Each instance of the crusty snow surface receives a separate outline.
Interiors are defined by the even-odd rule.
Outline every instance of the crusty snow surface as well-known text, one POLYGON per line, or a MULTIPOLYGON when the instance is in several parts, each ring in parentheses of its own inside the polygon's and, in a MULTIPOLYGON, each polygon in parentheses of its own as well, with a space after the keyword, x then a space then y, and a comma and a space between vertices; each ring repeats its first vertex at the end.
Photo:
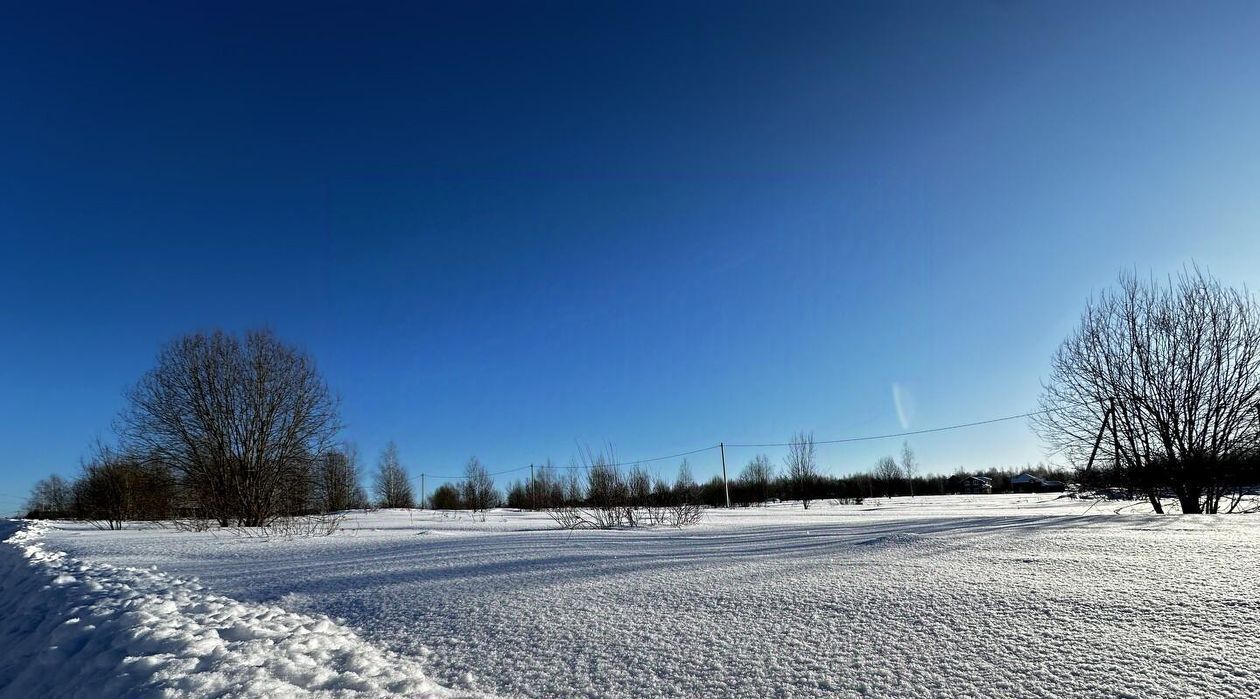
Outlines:
MULTIPOLYGON (((173 684, 202 667, 179 638, 172 658, 160 656, 168 637, 220 629, 210 642, 231 651, 233 623, 213 616, 276 614, 280 642, 241 649, 242 659, 203 679, 231 695, 251 671, 277 686, 256 692, 279 696, 321 686, 313 673, 333 672, 326 687, 350 691, 352 675, 370 691, 413 695, 435 690, 424 677, 460 691, 534 697, 1260 697, 1260 519, 1248 516, 1156 516, 1122 503, 1027 495, 899 498, 857 506, 822 503, 708 512, 702 525, 683 530, 560 532, 544 516, 497 510, 483 517, 397 510, 354 514, 343 531, 330 538, 263 540, 144 527, 113 533, 71 525, 38 534, 41 550, 66 552, 89 571, 67 570, 65 575, 90 581, 95 566, 111 566, 103 581, 137 576, 120 595, 143 589, 134 603, 118 602, 113 592, 67 594, 73 604, 112 605, 115 615, 150 615, 122 623, 136 639, 102 664, 136 653, 134 681, 201 695, 200 687, 173 684), (294 637, 296 627, 320 637, 313 650, 294 637), (348 668, 359 653, 371 658, 366 674, 348 668), (231 611, 218 612, 187 605, 207 598, 231 611), (311 652, 315 666, 289 656, 311 652)), ((0 660, 0 687, 32 664, 103 678, 105 670, 77 670, 59 659, 60 648, 24 662, 0 660)), ((26 600, 63 595, 50 569, 43 584, 19 592, 26 600)), ((4 644, 12 632, 9 574, 5 579, 4 644)), ((67 630, 70 643, 119 643, 67 630)), ((62 643, 50 630, 32 632, 37 644, 62 643)), ((103 685, 82 689, 83 694, 106 696, 103 685)), ((84 612, 81 623, 104 624, 84 612)))

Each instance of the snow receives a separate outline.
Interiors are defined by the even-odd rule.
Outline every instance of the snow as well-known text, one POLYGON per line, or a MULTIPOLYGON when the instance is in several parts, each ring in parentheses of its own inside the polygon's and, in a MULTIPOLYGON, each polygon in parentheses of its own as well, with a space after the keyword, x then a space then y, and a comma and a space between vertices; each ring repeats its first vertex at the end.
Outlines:
MULTIPOLYGON (((372 668, 371 691, 416 695, 402 681, 439 693, 424 677, 461 691, 532 697, 1112 697, 1260 697, 1260 520, 1244 516, 1155 516, 1144 503, 1080 500, 1055 494, 879 499, 860 506, 825 502, 708 512, 701 526, 680 530, 558 532, 545 515, 496 510, 483 517, 418 511, 355 513, 337 536, 311 539, 256 539, 149 527, 109 533, 69 524, 30 533, 19 545, 48 556, 29 574, 5 569, 0 682, 39 659, 10 659, 11 639, 26 633, 39 646, 68 644, 12 619, 15 594, 53 609, 59 620, 104 627, 92 605, 155 617, 107 633, 134 645, 115 656, 140 658, 123 666, 141 686, 172 687, 177 671, 148 673, 148 666, 209 653, 199 642, 240 651, 241 659, 207 671, 206 683, 237 681, 257 663, 286 688, 263 693, 290 696, 313 686, 349 691, 352 662, 323 649, 313 666, 341 674, 324 685, 290 654, 308 652, 294 641, 265 648, 256 635, 260 616, 276 615, 275 633, 292 640, 299 626, 372 668), (127 589, 90 592, 88 585, 121 581, 144 598, 126 604, 127 589), (169 624, 178 641, 163 645, 152 625, 169 624), (232 611, 201 612, 205 599, 232 611), (15 578, 39 580, 10 593, 15 578), (74 580, 44 589, 61 575, 74 580)), ((81 631, 68 633, 79 643, 108 643, 81 631)), ((107 676, 92 675, 94 691, 107 676)))
POLYGON ((426 679, 416 661, 383 652, 327 618, 287 612, 275 606, 243 603, 208 592, 203 586, 152 570, 77 560, 40 542, 48 526, 0 522, 0 624, 0 694, 6 697, 117 696, 209 697, 396 696, 438 697, 450 695, 426 679))

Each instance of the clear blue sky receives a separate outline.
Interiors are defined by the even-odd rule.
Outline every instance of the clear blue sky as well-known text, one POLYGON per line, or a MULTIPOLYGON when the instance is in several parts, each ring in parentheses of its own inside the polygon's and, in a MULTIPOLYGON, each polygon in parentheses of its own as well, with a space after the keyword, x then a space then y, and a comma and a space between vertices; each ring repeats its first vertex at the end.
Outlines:
MULTIPOLYGON (((1254 3, 569 3, 168 3, 8 3, 0 13, 0 488, 2 511, 49 471, 72 475, 89 440, 109 433, 123 390, 151 366, 158 345, 189 330, 267 325, 314 354, 343 403, 346 438, 357 442, 370 470, 385 440, 395 438, 410 472, 455 473, 472 453, 496 470, 573 455, 576 443, 612 441, 626 459, 672 453, 719 442, 780 441, 799 428, 825 438, 929 427, 1031 410, 1051 352, 1073 325, 1086 297, 1127 267, 1164 274, 1194 259, 1232 283, 1260 286, 1260 8, 1254 3), (909 407, 899 418, 892 386, 899 385, 909 407)), ((927 470, 1024 464, 1044 456, 1024 423, 914 439, 927 470)), ((896 441, 822 450, 829 471, 866 469, 896 441)), ((702 478, 718 467, 714 453, 692 459, 702 478)), ((736 470, 752 453, 729 453, 736 470)))

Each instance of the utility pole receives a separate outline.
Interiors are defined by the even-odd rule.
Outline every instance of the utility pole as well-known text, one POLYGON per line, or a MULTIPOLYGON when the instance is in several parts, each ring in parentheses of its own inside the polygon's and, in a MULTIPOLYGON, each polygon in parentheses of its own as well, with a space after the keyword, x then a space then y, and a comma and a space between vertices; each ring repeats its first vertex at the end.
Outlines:
POLYGON ((724 443, 720 443, 719 446, 720 450, 723 478, 724 483, 725 503, 726 508, 730 508, 729 483, 728 485, 726 466, 724 451, 724 443))
POLYGON ((425 508, 427 497, 425 486, 425 475, 423 472, 421 475, 422 486, 422 490, 420 503, 422 509, 426 509, 425 508))
POLYGON ((530 486, 529 484, 530 495, 531 509, 535 510, 537 509, 536 487, 534 475, 534 464, 530 463, 530 486))

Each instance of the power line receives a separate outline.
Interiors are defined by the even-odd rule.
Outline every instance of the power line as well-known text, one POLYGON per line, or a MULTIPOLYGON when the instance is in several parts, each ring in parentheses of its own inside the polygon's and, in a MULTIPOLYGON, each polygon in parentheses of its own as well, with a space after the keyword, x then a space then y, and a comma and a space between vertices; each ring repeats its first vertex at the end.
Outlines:
MULTIPOLYGON (((606 465, 613 468, 674 459, 713 450, 720 449, 718 444, 670 455, 634 460, 626 460, 606 465)), ((532 468, 528 465, 487 474, 493 477, 522 471, 532 468)), ((467 476, 447 476, 425 473, 424 477, 448 480, 468 480, 467 476)), ((581 465, 566 465, 560 466, 552 465, 545 468, 561 470, 570 470, 586 468, 581 465)), ((410 480, 418 480, 420 477, 415 477, 410 480)))
MULTIPOLYGON (((420 476, 411 478, 412 481, 418 480, 422 477, 433 478, 441 480, 468 480, 468 476, 459 476, 435 474, 424 472, 420 476)), ((526 470, 531 467, 529 465, 491 473, 487 474, 492 477, 526 470)))
MULTIPOLYGON (((926 434, 967 428, 1026 418, 1058 411, 1065 408, 1052 408, 996 418, 933 428, 884 434, 824 440, 814 440, 813 444, 835 444, 877 440, 926 434)), ((735 444, 726 444, 727 447, 744 447, 748 448, 790 446, 791 442, 779 443, 735 444)))
MULTIPOLYGON (((891 433, 822 440, 814 440, 813 443, 822 445, 860 442, 912 436, 956 430, 1027 418, 1059 411, 1078 406, 1074 405, 1051 408, 995 418, 932 428, 891 433)), ((632 460, 626 460, 607 465, 613 468, 674 459, 719 449, 723 447, 738 448, 755 448, 791 446, 792 442, 778 442, 776 443, 747 443, 741 444, 731 443, 717 444, 671 455, 632 460)), ((532 467, 524 466, 488 474, 493 477, 523 471, 532 467)), ((467 476, 445 476, 425 473, 424 476, 446 480, 467 480, 467 476)), ((582 465, 559 466, 553 465, 548 468, 563 470, 582 469, 582 465)))
MULTIPOLYGON (((714 445, 676 454, 645 459, 631 460, 610 464, 611 467, 616 467, 661 461, 682 457, 719 449, 719 444, 714 445)), ((580 466, 568 466, 562 468, 580 468, 580 466)))

